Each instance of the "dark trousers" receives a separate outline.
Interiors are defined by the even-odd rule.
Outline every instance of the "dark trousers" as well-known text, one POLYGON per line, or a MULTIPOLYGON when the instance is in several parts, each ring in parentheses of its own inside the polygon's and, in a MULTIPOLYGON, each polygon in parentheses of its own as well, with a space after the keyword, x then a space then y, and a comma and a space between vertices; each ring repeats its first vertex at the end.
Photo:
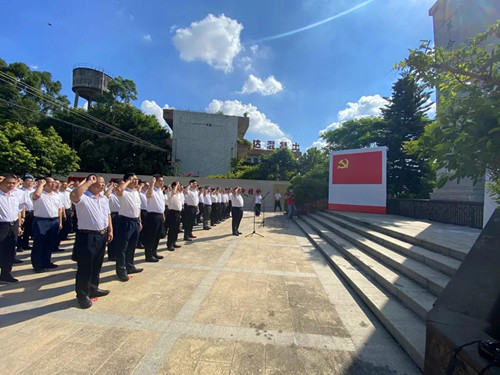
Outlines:
POLYGON ((114 241, 117 241, 116 248, 116 273, 119 275, 127 275, 128 271, 135 269, 134 262, 135 249, 139 238, 140 227, 138 218, 130 218, 119 215, 118 218, 117 228, 114 232, 116 235, 114 241))
POLYGON ((243 208, 241 207, 232 207, 232 232, 234 233, 238 232, 239 227, 241 220, 243 216, 243 208))
POLYGON ((216 203, 212 203, 211 209, 210 220, 210 225, 213 226, 215 225, 217 221, 216 217, 217 205, 216 203))
MULTIPOLYGON (((140 215, 142 223, 144 224, 146 216, 148 212, 145 210, 141 209, 140 215)), ((139 234, 138 246, 139 245, 144 245, 143 241, 144 239, 144 231, 141 231, 139 234)))
POLYGON ((275 212, 278 207, 280 211, 282 211, 281 204, 280 200, 275 200, 274 210, 275 212))
MULTIPOLYGON (((112 241, 107 245, 108 249, 108 258, 110 258, 110 260, 116 260, 117 246, 118 240, 117 242, 116 239, 112 241)), ((118 222, 118 212, 111 212, 111 216, 112 224, 114 230, 114 234, 117 234, 118 222)))
POLYGON ((52 252, 57 248, 58 243, 59 223, 59 219, 57 218, 48 219, 35 217, 33 223, 33 238, 34 240, 31 255, 31 262, 34 269, 42 269, 47 267, 50 265, 52 252))
POLYGON ((165 220, 164 220, 162 229, 161 234, 161 238, 165 238, 167 236, 168 230, 167 221, 166 219, 168 215, 168 209, 166 205, 164 213, 165 220))
POLYGON ((196 216, 197 222, 200 223, 202 221, 201 218, 204 214, 204 203, 202 203, 200 202, 198 206, 199 210, 198 214, 196 216))
POLYGON ((0 222, 0 261, 1 275, 6 276, 10 275, 16 251, 16 245, 18 238, 18 222, 17 220, 13 222, 0 222))
POLYGON ((161 213, 148 212, 143 223, 143 242, 145 249, 145 254, 146 258, 150 258, 157 254, 157 250, 160 238, 161 238, 163 223, 163 214, 161 213))
POLYGON ((256 202, 254 209, 255 213, 256 216, 260 216, 261 212, 261 204, 257 204, 256 202))
POLYGON ((176 242, 178 238, 180 217, 181 213, 182 212, 178 211, 169 209, 167 216, 167 221, 166 219, 168 230, 167 243, 167 247, 169 247, 173 246, 176 242))
POLYGON ((196 214, 196 206, 187 206, 185 212, 186 218, 184 226, 184 238, 190 238, 192 235, 193 226, 196 214))
POLYGON ((208 221, 211 216, 212 206, 210 205, 205 204, 204 206, 203 219, 203 227, 206 228, 208 227, 208 221))
POLYGON ((77 262, 77 267, 75 288, 76 294, 78 299, 89 296, 90 293, 97 290, 99 286, 99 278, 105 252, 107 237, 107 233, 102 234, 84 233, 77 232, 73 252, 74 257, 77 262))
POLYGON ((32 238, 33 233, 33 229, 32 228, 34 216, 33 215, 33 211, 26 211, 25 216, 25 218, 23 226, 23 233, 21 237, 20 246, 22 249, 28 249, 29 245, 29 240, 31 236, 32 238))
POLYGON ((226 212, 226 216, 228 219, 231 215, 232 208, 232 204, 230 200, 229 203, 228 202, 226 212))
POLYGON ((66 218, 64 219, 63 219, 61 232, 60 230, 59 235, 60 240, 68 239, 67 238, 71 230, 73 213, 74 212, 70 209, 65 209, 66 218))

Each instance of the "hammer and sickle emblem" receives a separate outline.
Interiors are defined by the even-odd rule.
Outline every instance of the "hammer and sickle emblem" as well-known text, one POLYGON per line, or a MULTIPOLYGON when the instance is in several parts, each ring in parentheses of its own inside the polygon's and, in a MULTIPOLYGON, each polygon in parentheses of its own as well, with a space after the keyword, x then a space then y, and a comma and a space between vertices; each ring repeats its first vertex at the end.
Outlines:
POLYGON ((343 159, 341 159, 338 163, 337 169, 347 169, 349 166, 349 160, 345 158, 343 159))

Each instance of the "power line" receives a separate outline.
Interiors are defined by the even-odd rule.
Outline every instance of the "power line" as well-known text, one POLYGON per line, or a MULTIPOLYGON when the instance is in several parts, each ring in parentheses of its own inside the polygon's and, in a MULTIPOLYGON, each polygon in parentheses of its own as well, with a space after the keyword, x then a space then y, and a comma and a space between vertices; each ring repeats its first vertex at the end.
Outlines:
MULTIPOLYGON (((134 141, 128 140, 123 139, 110 134, 103 133, 96 130, 92 129, 79 125, 60 119, 54 117, 46 114, 41 114, 44 116, 77 128, 105 137, 111 138, 143 147, 147 147, 149 146, 144 146, 134 141)), ((31 109, 15 103, 8 101, 4 99, 0 98, 0 101, 5 103, 10 106, 14 106, 25 110, 29 112, 40 114, 39 111, 31 109)))
MULTIPOLYGON (((34 96, 65 111, 69 111, 71 113, 84 120, 91 121, 103 126, 109 130, 116 132, 113 138, 125 141, 164 152, 168 152, 168 150, 162 148, 129 133, 105 122, 87 113, 83 113, 72 108, 68 108, 65 104, 37 89, 23 82, 17 80, 13 77, 5 73, 0 71, 0 80, 4 82, 15 86, 20 85, 29 93, 34 96)), ((63 120, 58 119, 55 117, 51 117, 53 118, 63 122, 63 120)))

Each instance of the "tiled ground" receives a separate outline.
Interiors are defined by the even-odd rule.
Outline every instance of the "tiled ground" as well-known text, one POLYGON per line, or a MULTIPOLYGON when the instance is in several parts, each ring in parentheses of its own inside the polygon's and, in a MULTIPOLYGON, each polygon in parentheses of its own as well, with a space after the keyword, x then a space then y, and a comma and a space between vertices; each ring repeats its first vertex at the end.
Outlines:
POLYGON ((161 251, 165 258, 158 263, 143 263, 143 251, 138 250, 136 255, 137 265, 146 269, 142 274, 135 274, 127 284, 116 281, 113 264, 105 261, 101 277, 101 287, 112 290, 110 296, 99 298, 88 311, 77 308, 74 290, 75 265, 70 259, 71 241, 62 244, 67 251, 55 254, 54 259, 60 266, 56 271, 40 274, 32 274, 28 253, 19 253, 26 262, 15 268, 14 275, 22 280, 16 285, 0 285, 0 374, 288 374, 419 374, 418 369, 382 327, 351 293, 294 225, 285 221, 282 215, 267 215, 264 227, 258 227, 257 232, 265 237, 244 235, 252 232, 252 217, 246 212, 241 228, 243 236, 230 236, 230 222, 226 221, 209 231, 196 230, 198 239, 174 252, 161 251))

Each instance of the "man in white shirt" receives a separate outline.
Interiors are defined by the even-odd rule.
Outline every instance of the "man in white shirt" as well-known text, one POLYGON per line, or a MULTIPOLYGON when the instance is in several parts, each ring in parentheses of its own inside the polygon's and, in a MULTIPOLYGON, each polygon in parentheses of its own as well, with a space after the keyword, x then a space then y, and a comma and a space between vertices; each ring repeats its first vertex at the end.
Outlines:
POLYGON ((29 244, 29 240, 33 233, 32 229, 33 221, 33 204, 31 196, 35 189, 33 188, 34 182, 34 178, 31 174, 26 174, 23 179, 23 184, 20 190, 24 192, 25 196, 24 205, 24 214, 23 233, 18 247, 18 251, 27 250, 31 250, 32 247, 29 244))
POLYGON ((203 228, 204 230, 208 230, 212 229, 208 226, 208 221, 211 216, 212 207, 211 194, 211 189, 209 186, 205 186, 204 190, 203 191, 203 195, 200 196, 200 200, 203 199, 204 206, 203 219, 203 228))
MULTIPOLYGON (((115 191, 116 187, 124 181, 121 179, 115 179, 111 184, 106 194, 109 199, 109 205, 113 228, 118 228, 118 217, 120 205, 118 198, 115 191)), ((108 261, 116 261, 117 243, 119 243, 115 240, 108 243, 108 261)))
POLYGON ((278 207, 280 212, 282 211, 281 204, 281 197, 282 197, 280 193, 278 192, 277 192, 274 197, 275 199, 274 211, 276 212, 276 210, 278 207))
MULTIPOLYGON (((141 222, 144 224, 147 213, 147 205, 148 207, 146 193, 149 188, 149 183, 147 182, 140 181, 138 190, 140 193, 141 208, 140 209, 141 214, 140 219, 141 217, 141 222)), ((136 247, 139 249, 144 249, 144 243, 143 245, 144 237, 144 231, 142 230, 139 235, 139 239, 136 247)))
POLYGON ((21 202, 18 194, 12 194, 17 184, 17 176, 13 175, 7 175, 0 183, 0 266, 1 270, 0 277, 0 281, 10 283, 14 283, 18 281, 11 274, 15 256, 17 239, 21 232, 21 211, 18 209, 21 202))
POLYGON ((157 253, 157 249, 162 232, 162 227, 165 220, 165 198, 163 192, 164 181, 163 176, 159 174, 155 174, 152 178, 151 183, 146 193, 147 203, 147 211, 148 211, 143 223, 144 228, 142 232, 143 234, 143 242, 145 249, 146 262, 157 262, 164 257, 157 253))
POLYGON ((62 182, 59 191, 62 201, 64 213, 63 214, 63 220, 62 229, 59 234, 60 240, 67 240, 69 234, 71 230, 72 216, 73 216, 71 200, 70 199, 70 191, 68 188, 68 182, 62 182))
POLYGON ((144 269, 135 267, 134 262, 135 249, 137 245, 139 234, 142 229, 140 214, 141 203, 138 189, 138 179, 135 173, 126 173, 123 178, 123 182, 115 189, 120 203, 120 207, 118 221, 118 226, 115 230, 115 241, 117 241, 116 266, 116 272, 119 280, 125 282, 129 280, 129 274, 138 273, 144 269))
POLYGON ((239 227, 243 214, 243 210, 244 202, 241 193, 242 190, 241 187, 238 187, 233 190, 232 205, 232 235, 238 236, 243 233, 239 231, 239 227))
POLYGON ((62 212, 60 208, 61 202, 59 198, 54 192, 56 184, 53 178, 49 177, 37 181, 37 187, 35 191, 32 195, 34 210, 33 233, 34 242, 31 254, 31 260, 34 271, 37 273, 43 272, 48 269, 57 268, 57 265, 51 262, 52 251, 56 250, 58 243, 58 235, 59 231, 62 227, 62 212))
POLYGON ((197 181, 192 179, 189 183, 189 188, 185 196, 186 210, 185 214, 186 216, 184 228, 184 241, 192 241, 195 237, 192 232, 195 219, 198 208, 199 198, 197 190, 197 181))
POLYGON ((179 248, 182 246, 176 244, 178 237, 180 221, 181 212, 183 203, 182 202, 182 198, 184 195, 180 183, 176 181, 171 184, 171 189, 168 194, 168 200, 167 225, 168 229, 167 244, 167 251, 173 251, 177 248, 179 248))
POLYGON ((77 267, 75 289, 80 307, 84 308, 88 308, 92 306, 92 302, 89 298, 101 297, 109 294, 109 290, 104 290, 99 288, 99 278, 105 251, 106 243, 113 241, 113 230, 110 213, 108 199, 105 195, 101 194, 105 188, 105 182, 102 176, 97 176, 93 174, 87 177, 86 181, 73 190, 70 195, 70 199, 74 203, 79 219, 79 227, 76 237, 73 252, 73 256, 77 263, 77 267))

